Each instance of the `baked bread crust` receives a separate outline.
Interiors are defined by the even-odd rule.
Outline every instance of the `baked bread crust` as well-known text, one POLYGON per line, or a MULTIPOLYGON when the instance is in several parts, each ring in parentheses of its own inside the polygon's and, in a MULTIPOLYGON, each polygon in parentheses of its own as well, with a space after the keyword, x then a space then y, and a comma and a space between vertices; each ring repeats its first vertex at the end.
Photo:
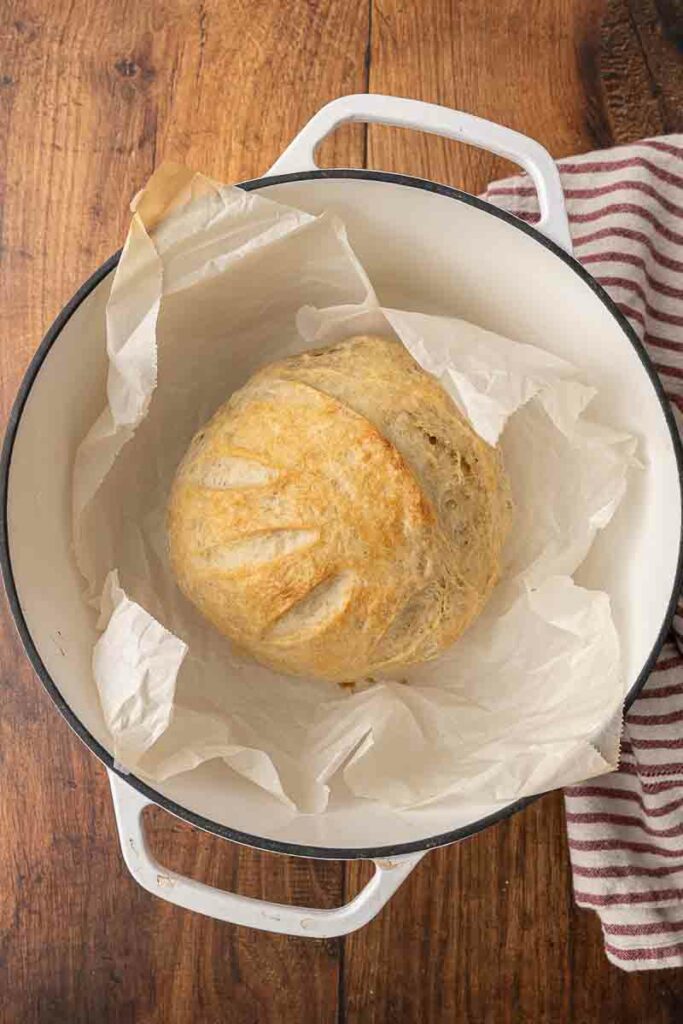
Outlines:
POLYGON ((171 566, 181 590, 214 626, 261 662, 283 672, 338 681, 352 680, 435 657, 458 638, 481 610, 498 578, 501 550, 510 522, 510 492, 498 453, 476 434, 435 378, 421 369, 401 344, 381 338, 362 335, 329 348, 305 353, 264 367, 225 403, 192 441, 174 480, 167 512, 171 566))

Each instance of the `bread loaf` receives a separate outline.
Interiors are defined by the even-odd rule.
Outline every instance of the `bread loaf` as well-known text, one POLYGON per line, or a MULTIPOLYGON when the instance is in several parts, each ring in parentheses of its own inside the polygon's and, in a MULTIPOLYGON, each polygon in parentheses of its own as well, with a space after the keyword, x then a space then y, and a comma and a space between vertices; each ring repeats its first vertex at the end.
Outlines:
POLYGON ((214 626, 261 662, 286 673, 346 682, 435 657, 458 638, 481 610, 496 581, 510 514, 509 491, 498 452, 478 437, 435 378, 421 369, 401 344, 377 337, 356 337, 334 347, 305 353, 264 367, 224 404, 193 440, 177 472, 169 501, 168 528, 171 565, 181 590, 214 626))

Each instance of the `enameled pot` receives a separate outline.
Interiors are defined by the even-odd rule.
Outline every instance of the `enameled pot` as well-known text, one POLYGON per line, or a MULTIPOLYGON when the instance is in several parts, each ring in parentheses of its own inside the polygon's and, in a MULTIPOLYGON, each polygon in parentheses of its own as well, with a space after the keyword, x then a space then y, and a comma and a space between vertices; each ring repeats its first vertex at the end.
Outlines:
MULTIPOLYGON (((635 334, 606 294, 573 258, 559 175, 545 149, 518 133, 456 111, 404 99, 359 94, 334 101, 315 115, 266 176, 241 185, 315 214, 327 209, 339 214, 383 305, 461 316, 484 327, 548 349, 576 364, 598 391, 594 412, 612 425, 638 435, 645 462, 608 530, 598 537, 577 581, 608 592, 621 642, 630 700, 645 680, 670 623, 681 581, 681 455, 677 432, 660 385, 635 334), (434 133, 491 150, 520 164, 530 173, 540 196, 541 220, 535 228, 462 191, 425 180, 381 172, 315 168, 315 149, 325 136, 346 121, 380 122, 434 133)), ((528 801, 481 807, 464 815, 454 799, 410 812, 393 811, 356 798, 337 799, 326 815, 296 815, 216 760, 152 788, 119 768, 114 762, 91 671, 92 648, 97 636, 71 550, 70 487, 74 450, 101 410, 105 388, 105 307, 119 254, 102 265, 71 299, 48 332, 26 374, 10 418, 1 462, 2 568, 12 610, 29 658, 61 713, 109 771, 123 855, 134 877, 148 890, 169 901, 220 919, 273 931, 318 937, 344 934, 369 922, 427 850, 467 837, 524 806, 528 801), (146 846, 140 812, 151 802, 187 821, 226 839, 272 851, 306 857, 374 860, 377 872, 364 890, 344 908, 325 910, 275 905, 218 890, 168 871, 154 862, 146 846)))

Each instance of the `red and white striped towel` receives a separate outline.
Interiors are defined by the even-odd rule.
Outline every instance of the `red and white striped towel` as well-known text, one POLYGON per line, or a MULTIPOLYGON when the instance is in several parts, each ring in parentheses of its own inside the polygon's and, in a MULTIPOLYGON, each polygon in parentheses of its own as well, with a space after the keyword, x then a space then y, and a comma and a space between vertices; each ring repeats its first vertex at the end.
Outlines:
MULTIPOLYGON (((662 651, 656 667, 626 718, 620 770, 566 790, 567 827, 577 905, 595 910, 601 919, 607 957, 625 971, 683 966, 683 603, 679 603, 671 638, 662 651)), ((644 342, 670 400, 679 429, 683 428, 683 135, 674 135, 559 161, 576 256, 608 291, 644 342)), ((532 223, 538 216, 537 196, 527 177, 521 176, 492 184, 483 197, 532 223)))

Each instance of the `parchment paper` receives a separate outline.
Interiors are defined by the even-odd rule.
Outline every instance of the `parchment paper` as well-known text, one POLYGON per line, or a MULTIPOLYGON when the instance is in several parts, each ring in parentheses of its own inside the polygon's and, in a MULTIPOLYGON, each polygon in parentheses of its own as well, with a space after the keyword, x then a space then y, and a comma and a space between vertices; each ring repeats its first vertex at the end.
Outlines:
POLYGON ((577 587, 570 577, 585 557, 597 530, 606 528, 624 492, 636 441, 590 419, 592 390, 577 380, 575 368, 539 348, 503 338, 461 320, 380 308, 368 277, 350 248, 342 223, 327 214, 317 217, 165 164, 133 203, 133 219, 107 309, 108 384, 105 408, 76 453, 73 494, 75 553, 103 631, 93 653, 93 672, 117 760, 143 777, 159 781, 216 757, 296 810, 319 813, 327 807, 331 777, 340 771, 351 793, 403 808, 455 794, 466 804, 510 800, 611 770, 616 766, 624 686, 608 596, 577 587), (347 692, 335 684, 280 676, 237 654, 179 593, 166 562, 165 507, 174 471, 195 431, 257 367, 283 355, 350 336, 366 329, 396 336, 442 383, 485 440, 501 444, 516 504, 501 582, 478 622, 440 659, 347 692))

